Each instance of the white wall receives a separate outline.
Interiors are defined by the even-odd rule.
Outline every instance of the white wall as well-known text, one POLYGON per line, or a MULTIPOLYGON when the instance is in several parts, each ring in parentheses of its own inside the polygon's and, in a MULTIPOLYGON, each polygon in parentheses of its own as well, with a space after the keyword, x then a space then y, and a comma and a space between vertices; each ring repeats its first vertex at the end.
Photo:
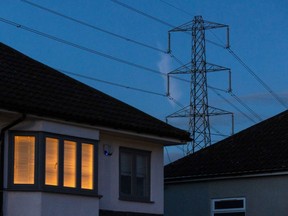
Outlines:
POLYGON ((15 130, 36 131, 42 131, 59 134, 84 138, 98 140, 99 138, 99 130, 87 127, 80 126, 76 125, 72 125, 56 122, 51 121, 39 120, 30 119, 23 122, 11 128, 11 130, 15 130))
MULTIPOLYGON (((163 214, 164 209, 163 168, 163 144, 150 141, 134 136, 129 135, 121 136, 114 133, 108 133, 92 128, 84 128, 76 125, 67 125, 63 123, 58 123, 50 121, 28 119, 24 122, 12 128, 12 130, 39 131, 48 132, 97 140, 99 139, 98 152, 98 194, 103 196, 98 204, 98 198, 90 200, 89 197, 55 194, 36 192, 6 192, 7 201, 6 206, 6 212, 9 212, 9 216, 14 215, 32 216, 40 215, 44 216, 49 215, 58 216, 57 212, 64 211, 66 215, 91 215, 98 216, 97 208, 104 210, 147 213, 156 214, 163 214), (119 148, 120 146, 150 151, 152 152, 151 157, 151 203, 146 203, 126 201, 119 200, 119 148), (103 155, 103 144, 108 144, 112 146, 113 150, 113 155, 109 157, 103 155), (51 214, 45 214, 53 208, 55 208, 55 213, 51 214), (83 200, 87 201, 86 207, 84 204, 83 200), (72 208, 65 208, 66 205, 72 208), (64 203, 61 205, 56 203, 64 203), (15 206, 22 206, 20 208, 15 206), (76 212, 79 214, 72 214, 76 212), (86 209, 88 213, 85 213, 86 209)), ((7 177, 7 166, 5 170, 7 177)), ((6 135, 6 145, 8 142, 6 135)), ((4 181, 7 183, 7 179, 4 181)), ((6 156, 8 155, 6 151, 6 156)))
POLYGON ((100 133, 99 154, 99 171, 98 169, 99 177, 99 194, 103 196, 100 201, 100 209, 116 211, 137 212, 156 214, 163 214, 163 201, 164 197, 163 184, 163 148, 161 144, 147 141, 141 141, 134 138, 125 137, 126 138, 110 134, 104 134, 100 133), (151 158, 151 199, 152 203, 145 203, 119 200, 119 146, 151 151, 152 151, 151 158), (103 145, 110 144, 114 152, 112 156, 105 156, 103 153, 103 145))
MULTIPOLYGON (((36 192, 16 191, 6 191, 4 194, 4 216, 61 216, 65 215, 74 216, 98 216, 99 212, 99 198, 95 197, 74 195, 67 195, 59 193, 36 192)), ((11 130, 28 131, 40 131, 54 133, 64 135, 73 136, 90 139, 97 140, 99 139, 99 130, 91 128, 87 128, 75 125, 71 125, 49 121, 29 119, 11 128, 11 130)), ((5 187, 7 187, 8 167, 7 168, 8 156, 8 135, 6 132, 5 143, 6 146, 5 157, 6 164, 5 169, 5 187)))
POLYGON ((43 192, 22 192, 11 191, 5 192, 4 215, 7 216, 61 216, 65 215, 74 216, 98 216, 99 210, 99 199, 94 197, 80 196, 60 194, 56 194, 43 192))

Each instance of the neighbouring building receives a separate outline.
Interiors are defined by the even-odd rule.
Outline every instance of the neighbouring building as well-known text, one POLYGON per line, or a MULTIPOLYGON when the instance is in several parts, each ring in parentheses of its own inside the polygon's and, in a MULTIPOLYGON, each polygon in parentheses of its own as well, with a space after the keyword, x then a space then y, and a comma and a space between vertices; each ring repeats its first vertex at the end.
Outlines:
POLYGON ((189 133, 171 126, 128 105, 46 66, 5 45, 0 42, 0 117, 1 139, 1 161, 0 165, 1 175, 1 213, 5 216, 61 216, 66 215, 73 216, 157 216, 163 215, 164 190, 163 169, 163 146, 184 143, 189 140, 189 133))
POLYGON ((186 216, 190 215, 201 216, 268 216, 286 216, 288 213, 288 117, 288 110, 275 116, 257 124, 211 146, 194 153, 165 166, 165 180, 164 199, 165 205, 164 216, 186 216))

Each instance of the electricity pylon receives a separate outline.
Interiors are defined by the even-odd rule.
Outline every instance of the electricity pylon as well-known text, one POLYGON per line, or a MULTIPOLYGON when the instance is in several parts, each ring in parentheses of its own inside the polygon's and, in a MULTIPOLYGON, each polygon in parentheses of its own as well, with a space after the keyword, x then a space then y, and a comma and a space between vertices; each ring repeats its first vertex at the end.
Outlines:
MULTIPOLYGON (((210 116, 223 115, 232 115, 232 124, 234 124, 233 113, 224 110, 209 106, 208 103, 208 95, 207 72, 225 71, 229 71, 229 86, 227 91, 231 92, 231 70, 228 68, 206 62, 206 51, 205 30, 208 30, 218 28, 227 28, 227 49, 229 46, 229 26, 222 24, 207 21, 203 20, 202 16, 195 16, 191 22, 182 25, 173 29, 168 32, 168 52, 171 53, 170 47, 171 33, 174 32, 192 32, 192 44, 191 61, 177 69, 169 73, 168 74, 168 95, 170 95, 169 90, 169 78, 178 74, 186 74, 190 75, 190 100, 189 105, 174 113, 166 117, 166 119, 170 118, 189 117, 189 126, 188 131, 191 134, 192 142, 187 145, 184 151, 186 155, 211 145, 211 135, 209 119, 210 116)), ((234 129, 232 128, 232 134, 234 129)))

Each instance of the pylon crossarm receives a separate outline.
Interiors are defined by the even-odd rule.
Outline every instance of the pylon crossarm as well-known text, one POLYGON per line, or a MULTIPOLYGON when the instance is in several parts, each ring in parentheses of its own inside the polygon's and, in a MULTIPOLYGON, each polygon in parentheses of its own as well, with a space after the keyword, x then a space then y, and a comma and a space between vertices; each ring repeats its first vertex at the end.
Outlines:
POLYGON ((171 32, 178 32, 192 31, 193 27, 194 29, 196 24, 197 26, 197 23, 202 23, 201 26, 204 30, 206 30, 218 28, 229 28, 229 26, 225 24, 222 24, 214 22, 203 20, 202 16, 195 16, 193 20, 183 24, 168 31, 171 32))
POLYGON ((206 62, 206 72, 211 72, 224 71, 228 71, 232 69, 225 67, 211 63, 206 62))
POLYGON ((168 77, 170 74, 187 74, 191 73, 191 67, 192 69, 191 62, 188 63, 168 73, 168 77))
POLYGON ((208 114, 210 116, 225 115, 230 115, 234 113, 225 110, 210 106, 208 106, 208 111, 209 109, 208 114))
POLYGON ((222 24, 214 22, 203 20, 204 22, 204 29, 206 30, 218 28, 228 28, 229 26, 225 24, 222 24))
POLYGON ((190 115, 190 106, 187 106, 167 116, 166 118, 172 118, 185 117, 189 117, 190 115))
POLYGON ((234 114, 235 113, 231 112, 221 109, 209 106, 208 109, 209 116, 227 115, 231 115, 231 135, 235 134, 234 133, 234 114))
POLYGON ((193 20, 183 24, 168 31, 168 33, 173 32, 179 32, 179 31, 181 32, 190 31, 192 30, 192 26, 193 26, 195 20, 193 18, 193 20))

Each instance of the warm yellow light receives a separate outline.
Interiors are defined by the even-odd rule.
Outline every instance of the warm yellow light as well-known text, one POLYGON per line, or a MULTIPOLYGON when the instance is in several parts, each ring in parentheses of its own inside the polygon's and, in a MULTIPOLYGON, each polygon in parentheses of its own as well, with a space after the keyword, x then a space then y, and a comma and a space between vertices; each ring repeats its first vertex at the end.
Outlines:
POLYGON ((35 160, 35 137, 31 136, 15 136, 14 141, 14 184, 34 184, 34 180, 35 160))
POLYGON ((94 150, 94 146, 91 144, 82 143, 82 151, 81 174, 81 188, 86 189, 93 189, 93 172, 94 168, 93 166, 94 150))
POLYGON ((58 147, 59 143, 58 139, 52 138, 46 138, 46 142, 45 161, 45 184, 48 185, 52 185, 57 186, 58 184, 58 166, 59 162, 58 155, 58 147))
POLYGON ((77 150, 76 145, 77 147, 76 142, 70 141, 65 140, 64 143, 64 177, 63 175, 64 185, 66 187, 71 187, 75 188, 76 186, 76 152, 77 150))

